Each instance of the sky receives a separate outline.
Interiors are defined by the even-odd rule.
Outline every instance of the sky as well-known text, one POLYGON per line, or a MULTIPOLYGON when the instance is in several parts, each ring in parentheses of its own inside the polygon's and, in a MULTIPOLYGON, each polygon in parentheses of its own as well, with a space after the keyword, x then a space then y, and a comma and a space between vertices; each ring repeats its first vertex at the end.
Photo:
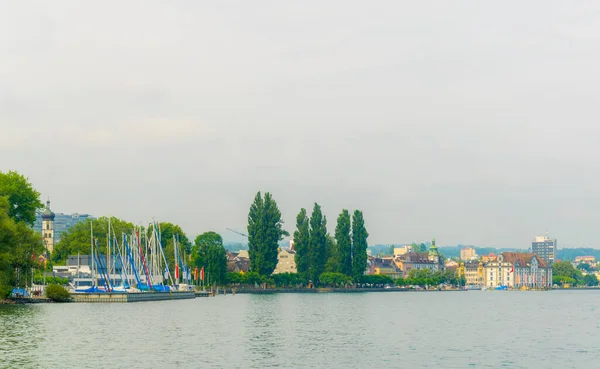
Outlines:
POLYGON ((113 215, 138 224, 158 220, 179 224, 190 237, 209 230, 220 232, 227 241, 244 240, 226 229, 246 230, 248 209, 257 191, 271 192, 281 208, 287 231, 294 233, 296 213, 318 201, 327 217, 329 232, 334 232, 336 218, 342 209, 363 210, 370 244, 437 240, 438 245, 465 244, 502 247, 529 247, 534 236, 547 233, 558 240, 559 247, 600 247, 597 231, 600 218, 600 3, 596 1, 461 2, 357 1, 129 1, 0 1, 0 171, 15 170, 26 175, 45 200, 49 195, 54 212, 113 215))

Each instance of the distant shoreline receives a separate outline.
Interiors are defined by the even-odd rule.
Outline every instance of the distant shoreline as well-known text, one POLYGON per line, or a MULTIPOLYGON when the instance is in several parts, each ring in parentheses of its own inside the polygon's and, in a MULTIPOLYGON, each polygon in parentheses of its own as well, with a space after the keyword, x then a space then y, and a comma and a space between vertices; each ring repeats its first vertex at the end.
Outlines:
MULTIPOLYGON (((288 293, 358 293, 381 292, 388 292, 386 293, 399 292, 465 292, 466 290, 459 289, 437 290, 413 289, 385 288, 276 288, 274 289, 238 289, 234 290, 234 294, 265 294, 288 293)), ((227 288, 226 293, 231 295, 233 291, 227 288)))

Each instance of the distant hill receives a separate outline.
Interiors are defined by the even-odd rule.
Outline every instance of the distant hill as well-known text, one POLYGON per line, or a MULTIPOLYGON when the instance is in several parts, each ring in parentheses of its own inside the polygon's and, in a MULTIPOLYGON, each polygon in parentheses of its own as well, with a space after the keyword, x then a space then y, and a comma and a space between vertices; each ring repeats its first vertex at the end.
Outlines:
POLYGON ((595 256, 596 260, 600 260, 600 250, 591 248, 567 248, 563 249, 559 248, 557 254, 556 259, 560 260, 569 261, 574 261, 575 257, 580 256, 595 256))
POLYGON ((248 248, 247 244, 243 244, 238 242, 237 243, 233 242, 228 242, 230 243, 224 243, 223 245, 227 251, 232 252, 236 252, 242 250, 247 250, 248 248))

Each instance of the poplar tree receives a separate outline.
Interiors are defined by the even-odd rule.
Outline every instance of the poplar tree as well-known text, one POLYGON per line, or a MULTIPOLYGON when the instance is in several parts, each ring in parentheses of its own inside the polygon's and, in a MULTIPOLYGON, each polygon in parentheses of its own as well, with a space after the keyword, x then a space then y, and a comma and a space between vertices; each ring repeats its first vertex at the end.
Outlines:
POLYGON ((296 230, 293 235, 293 240, 294 244, 296 268, 298 273, 304 276, 307 276, 310 262, 309 257, 309 247, 310 227, 306 209, 302 208, 296 218, 296 230))
POLYGON ((367 242, 368 234, 365 225, 362 211, 356 210, 355 209, 352 220, 352 268, 354 281, 358 283, 363 275, 367 266, 367 242))
POLYGON ((340 272, 348 276, 353 276, 352 263, 352 242, 350 233, 351 231, 351 218, 348 210, 344 209, 340 214, 337 220, 337 223, 335 231, 335 238, 337 245, 338 266, 340 272))
POLYGON ((275 201, 270 193, 265 193, 264 197, 258 192, 250 209, 248 217, 248 239, 250 263, 251 270, 262 275, 270 276, 273 272, 277 264, 279 243, 285 236, 290 235, 283 228, 283 223, 280 212, 275 201))
POLYGON ((327 256, 326 245, 327 241, 326 218, 322 214, 321 208, 319 204, 315 203, 310 220, 309 254, 309 275, 313 282, 316 283, 319 277, 324 270, 327 256))

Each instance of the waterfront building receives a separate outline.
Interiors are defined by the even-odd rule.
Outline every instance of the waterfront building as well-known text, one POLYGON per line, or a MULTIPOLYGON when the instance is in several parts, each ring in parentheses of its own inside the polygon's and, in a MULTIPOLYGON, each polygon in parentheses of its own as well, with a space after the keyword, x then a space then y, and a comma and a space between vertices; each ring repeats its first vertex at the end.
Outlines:
MULTIPOLYGON (((76 224, 87 219, 93 220, 97 219, 87 214, 83 214, 75 213, 71 214, 59 213, 51 213, 54 214, 53 225, 54 241, 52 247, 60 241, 62 233, 66 231, 76 224)), ((45 209, 44 212, 38 212, 36 219, 33 226, 34 230, 40 232, 44 236, 44 231, 45 226, 44 224, 43 213, 47 211, 45 209)), ((47 208, 49 211, 49 200, 47 203, 47 208)))
POLYGON ((478 258, 475 248, 471 247, 463 247, 460 251, 460 259, 466 261, 474 260, 478 258))
POLYGON ((51 211, 50 206, 50 200, 48 199, 46 203, 46 207, 44 211, 40 214, 41 222, 41 227, 40 231, 42 235, 42 240, 49 256, 52 252, 54 247, 55 241, 55 226, 54 228, 55 213, 51 211))
POLYGON ((280 249, 278 253, 278 261, 275 269, 272 274, 291 273, 295 273, 297 272, 295 260, 295 251, 291 250, 284 249, 280 249))
POLYGON ((550 264, 554 262, 557 249, 557 239, 551 239, 547 236, 538 236, 533 240, 531 249, 532 253, 536 254, 542 258, 542 259, 550 264))
POLYGON ((552 268, 548 263, 536 254, 530 253, 503 252, 494 259, 484 264, 483 276, 484 280, 484 286, 493 288, 500 286, 504 286, 518 288, 524 287, 533 288, 547 288, 552 286, 552 268))
POLYGON ((480 261, 471 261, 461 262, 459 270, 459 276, 465 276, 465 285, 478 286, 483 286, 483 276, 484 270, 483 263, 480 259, 480 261))

